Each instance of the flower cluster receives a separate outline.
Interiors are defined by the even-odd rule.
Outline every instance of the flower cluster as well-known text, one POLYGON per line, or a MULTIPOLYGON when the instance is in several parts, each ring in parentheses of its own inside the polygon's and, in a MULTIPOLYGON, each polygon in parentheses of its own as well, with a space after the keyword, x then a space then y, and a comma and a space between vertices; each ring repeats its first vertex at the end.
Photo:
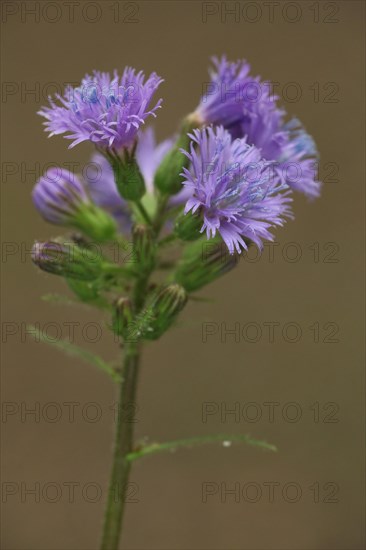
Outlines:
MULTIPOLYGON (((51 168, 41 177, 33 191, 34 204, 44 219, 53 224, 73 229, 70 235, 43 242, 36 242, 32 250, 32 261, 44 272, 62 277, 77 300, 108 315, 107 325, 123 350, 124 360, 122 368, 66 341, 57 342, 57 348, 91 363, 120 384, 120 406, 135 402, 140 353, 143 342, 157 340, 173 326, 192 294, 226 274, 236 267, 241 252, 251 246, 263 247, 263 240, 273 240, 272 230, 292 218, 293 191, 298 190, 311 197, 319 196, 320 187, 313 170, 316 149, 313 141, 296 119, 288 119, 266 82, 250 75, 250 67, 245 61, 229 62, 224 58, 215 59, 210 83, 196 110, 184 118, 176 135, 157 145, 153 128, 143 129, 146 120, 156 116, 161 100, 153 101, 153 97, 162 80, 154 72, 146 80, 143 73, 127 67, 121 76, 97 72, 86 76, 77 88, 69 88, 38 113, 46 119, 45 126, 50 135, 63 134, 72 141, 70 148, 86 141, 94 146, 91 162, 81 176, 64 169, 51 168)), ((124 425, 123 419, 117 418, 116 439, 110 486, 126 486, 132 461, 148 453, 198 442, 200 438, 168 443, 147 445, 135 442, 132 428, 124 425)), ((109 490, 102 541, 102 549, 116 550, 118 545, 123 508, 109 490)), ((204 436, 203 442, 223 440, 225 447, 232 436, 204 436)), ((266 443, 244 437, 242 441, 267 448, 276 449, 266 443)), ((31 330, 44 341, 52 344, 47 335, 37 330, 31 330)), ((47 299, 63 301, 64 297, 47 295, 47 299)))
MULTIPOLYGON (((186 242, 205 238, 225 243, 230 254, 239 253, 253 243, 261 249, 264 241, 274 239, 271 230, 291 218, 292 190, 298 190, 310 197, 318 197, 321 183, 316 179, 314 167, 317 155, 314 142, 297 119, 291 119, 278 104, 278 98, 270 93, 270 85, 258 77, 251 76, 250 67, 245 61, 230 62, 224 57, 214 59, 210 82, 195 111, 185 118, 178 134, 157 145, 153 128, 142 129, 148 117, 155 117, 162 100, 153 101, 153 96, 163 80, 153 72, 147 79, 143 73, 127 67, 121 75, 96 72, 85 76, 78 88, 67 88, 63 96, 58 95, 38 113, 46 119, 45 126, 50 135, 61 134, 72 141, 70 148, 86 140, 95 146, 91 165, 82 178, 65 170, 51 169, 38 181, 33 192, 34 204, 46 221, 76 229, 96 242, 123 241, 130 232, 133 241, 138 234, 141 255, 148 250, 149 259, 139 265, 151 270, 159 264, 160 236, 163 232, 163 242, 173 242, 187 247, 186 242)), ((186 281, 186 288, 198 288, 198 278, 191 278, 197 248, 191 246, 186 266, 180 264, 172 280, 186 281)), ((228 270, 217 266, 218 258, 213 254, 209 263, 213 272, 200 275, 199 281, 210 281, 218 274, 228 270)), ((124 270, 124 276, 136 277, 136 271, 124 270)), ((116 284, 109 268, 108 277, 111 287, 116 284)))

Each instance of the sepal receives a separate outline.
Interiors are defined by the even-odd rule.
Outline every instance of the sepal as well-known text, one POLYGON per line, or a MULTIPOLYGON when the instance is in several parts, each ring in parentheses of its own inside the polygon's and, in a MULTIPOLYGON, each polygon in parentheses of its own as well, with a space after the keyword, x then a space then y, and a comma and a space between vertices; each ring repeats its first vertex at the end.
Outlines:
POLYGON ((99 242, 103 242, 111 240, 115 237, 117 230, 117 225, 114 219, 105 211, 94 204, 90 202, 81 205, 75 214, 72 221, 72 226, 81 231, 93 240, 99 242))
POLYGON ((117 188, 122 198, 128 201, 139 201, 145 193, 146 189, 144 180, 134 154, 135 153, 134 148, 131 152, 126 149, 125 148, 121 154, 114 152, 106 151, 105 154, 111 165, 114 173, 114 177, 117 188))
POLYGON ((192 214, 190 211, 186 214, 182 213, 178 215, 177 219, 176 219, 174 231, 177 237, 185 241, 194 241, 201 237, 200 231, 203 223, 201 217, 197 214, 192 214))
POLYGON ((148 340, 155 340, 161 337, 175 321, 178 315, 182 310, 186 304, 187 300, 187 294, 183 287, 177 284, 172 284, 163 288, 159 291, 153 294, 145 309, 140 316, 139 322, 139 326, 143 328, 142 336, 148 340))
POLYGON ((221 239, 213 239, 210 241, 203 241, 202 239, 188 245, 185 249, 181 260, 178 265, 174 278, 176 282, 183 286, 187 292, 193 292, 214 281, 234 268, 238 262, 238 256, 229 254, 229 252, 221 239))

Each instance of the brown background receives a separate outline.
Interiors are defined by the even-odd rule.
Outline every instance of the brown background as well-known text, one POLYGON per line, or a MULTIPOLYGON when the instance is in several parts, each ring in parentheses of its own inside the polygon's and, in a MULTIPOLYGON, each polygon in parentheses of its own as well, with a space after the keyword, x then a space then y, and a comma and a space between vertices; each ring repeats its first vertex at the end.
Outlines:
MULTIPOLYGON (((23 89, 39 86, 41 97, 17 93, 3 98, 2 215, 3 241, 30 247, 34 239, 55 236, 58 229, 45 225, 33 208, 30 196, 35 176, 21 174, 21 165, 87 161, 91 149, 84 144, 68 152, 68 142, 59 137, 47 140, 36 112, 44 102, 42 95, 49 82, 74 82, 93 69, 121 71, 126 64, 162 75, 166 80, 161 90, 165 101, 155 125, 161 139, 174 132, 178 119, 194 108, 199 98, 210 55, 226 53, 230 59, 248 58, 255 74, 280 82, 280 91, 288 82, 298 82, 303 96, 296 102, 282 101, 290 113, 299 117, 315 138, 321 153, 321 175, 331 174, 327 162, 340 166, 336 181, 325 184, 321 200, 311 203, 297 195, 295 205, 296 220, 277 232, 278 245, 273 263, 268 261, 268 250, 257 263, 242 261, 238 269, 203 292, 214 302, 189 304, 178 328, 145 349, 138 400, 137 435, 162 441, 210 433, 245 433, 275 443, 280 451, 276 454, 237 444, 228 449, 213 445, 144 459, 134 467, 132 481, 138 485, 138 502, 128 504, 122 547, 130 549, 199 549, 292 550, 359 549, 364 547, 363 418, 364 377, 363 366, 363 223, 364 185, 362 169, 363 147, 363 2, 318 3, 320 19, 316 24, 310 2, 294 2, 301 10, 301 20, 290 24, 282 14, 283 2, 276 8, 274 22, 268 22, 268 9, 261 1, 262 17, 255 23, 212 15, 203 23, 201 2, 139 1, 136 22, 113 22, 112 1, 98 2, 102 15, 95 24, 83 20, 80 9, 88 3, 81 1, 70 24, 63 1, 61 20, 51 24, 52 5, 38 23, 29 15, 23 23, 20 12, 10 16, 3 26, 2 80, 23 89), (235 342, 231 336, 221 343, 219 333, 202 343, 202 320, 231 326, 256 321, 264 330, 259 343, 235 342), (202 503, 201 486, 205 483, 258 483, 264 493, 257 503, 214 496, 202 503), (204 402, 224 403, 229 407, 255 402, 264 414, 256 423, 228 416, 225 424, 217 413, 203 424, 200 411, 204 402), (297 322, 303 331, 299 343, 289 344, 280 334, 287 322, 297 322), (290 481, 302 489, 302 499, 291 504, 282 497, 281 488, 290 481), (284 260, 282 253, 288 242, 296 242, 303 255, 297 263, 284 260), (291 424, 281 413, 288 402, 297 402, 303 417, 291 424), (323 343, 327 321, 339 325, 338 343, 323 343), (324 503, 326 482, 339 484, 338 502, 324 503), (337 103, 325 102, 328 81, 338 84, 337 103), (329 241, 339 246, 335 263, 324 262, 329 241), (339 407, 335 423, 324 422, 329 401, 339 407), (273 321, 281 324, 271 345, 264 323, 273 321), (265 402, 279 402, 273 423, 269 422, 265 402), (315 503, 309 486, 319 481, 321 502, 315 503), (321 341, 315 344, 309 326, 319 322, 321 341), (280 483, 271 504, 265 482, 280 483), (18 173, 5 177, 5 163, 16 163, 18 173), (315 263, 310 245, 320 243, 320 261, 315 263), (313 403, 320 402, 321 422, 314 422, 313 403), (311 86, 320 84, 320 100, 316 103, 311 86), (338 9, 335 23, 326 23, 334 6, 338 9)), ((28 415, 23 423, 19 412, 3 420, 3 480, 28 487, 55 483, 64 490, 59 501, 51 504, 52 490, 36 504, 31 494, 22 503, 20 491, 3 505, 2 548, 10 550, 90 550, 98 547, 104 502, 85 502, 80 487, 97 482, 105 491, 110 467, 113 421, 111 406, 116 396, 112 381, 91 367, 22 336, 22 323, 58 323, 66 337, 68 322, 77 321, 76 340, 82 344, 82 325, 99 320, 93 311, 41 302, 40 296, 49 292, 67 293, 61 280, 40 273, 18 252, 4 260, 3 323, 15 323, 17 333, 7 337, 3 349, 3 400, 19 408, 56 402, 62 409, 61 421, 50 423, 51 409, 37 423, 28 415), (102 420, 90 424, 81 417, 81 406, 94 401, 102 408, 102 420), (74 423, 68 422, 66 402, 78 402, 74 423), (73 503, 69 503, 66 482, 79 483, 73 503)), ((94 344, 85 344, 108 359, 116 358, 117 347, 109 336, 94 344)), ((135 11, 120 1, 120 20, 135 11)), ((214 10, 225 3, 213 2, 214 10)), ((92 7, 86 17, 95 17, 92 7)), ((287 19, 295 16, 290 7, 287 19)))

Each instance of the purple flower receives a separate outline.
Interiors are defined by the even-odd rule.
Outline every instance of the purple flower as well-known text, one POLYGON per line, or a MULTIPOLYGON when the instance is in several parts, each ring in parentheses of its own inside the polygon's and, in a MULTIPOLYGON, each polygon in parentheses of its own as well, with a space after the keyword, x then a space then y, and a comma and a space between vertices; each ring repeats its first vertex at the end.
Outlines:
POLYGON ((228 129, 241 122, 245 116, 249 116, 251 112, 259 102, 268 108, 274 104, 276 98, 270 96, 268 83, 261 82, 259 77, 253 77, 249 75, 250 71, 250 65, 244 60, 239 60, 236 62, 228 62, 224 55, 221 59, 214 57, 212 61, 214 68, 210 71, 211 81, 206 87, 206 91, 201 100, 199 105, 194 114, 199 120, 206 124, 224 125, 228 129))
POLYGON ((67 170, 59 168, 52 168, 46 172, 46 174, 39 179, 32 193, 34 204, 45 220, 58 225, 62 225, 71 226, 81 230, 91 237, 97 240, 103 240, 111 238, 115 232, 115 223, 110 216, 91 201, 84 186, 78 177, 67 170))
POLYGON ((145 181, 146 187, 148 193, 153 193, 154 187, 153 183, 156 170, 167 153, 173 145, 175 139, 171 138, 166 140, 158 144, 156 142, 155 134, 153 128, 150 127, 140 134, 136 150, 136 159, 145 181))
POLYGON ((259 109, 255 115, 242 122, 241 129, 236 135, 246 136, 247 141, 260 149, 264 158, 275 161, 274 168, 282 182, 294 189, 303 193, 312 199, 320 196, 321 183, 317 178, 317 163, 318 155, 315 143, 312 138, 304 129, 298 119, 293 119, 287 123, 284 122, 284 113, 278 109, 271 111, 259 109))
POLYGON ((183 168, 184 184, 189 190, 192 196, 186 203, 185 212, 198 212, 203 215, 203 224, 200 232, 206 231, 207 239, 213 238, 218 231, 225 242, 231 254, 248 248, 244 238, 250 239, 261 249, 263 239, 274 240, 268 228, 285 223, 284 217, 292 217, 290 206, 292 200, 289 196, 290 192, 273 174, 271 163, 263 160, 259 150, 253 146, 248 145, 244 139, 237 139, 233 141, 229 132, 222 127, 214 128, 210 127, 200 130, 194 130, 190 136, 192 140, 189 152, 183 151, 191 162, 190 169, 183 168))
POLYGON ((45 107, 38 113, 47 119, 45 123, 46 131, 50 131, 50 136, 67 133, 66 138, 73 140, 70 148, 88 139, 101 148, 128 148, 132 146, 139 130, 149 115, 156 116, 155 111, 160 107, 161 99, 156 103, 154 107, 150 107, 152 97, 163 79, 152 73, 146 81, 142 70, 136 74, 135 69, 127 67, 120 78, 115 70, 113 79, 110 74, 94 71, 92 76, 86 75, 78 88, 67 87, 63 97, 57 93, 56 97, 62 105, 56 105, 54 101, 50 99, 50 107, 45 107))
POLYGON ((215 71, 211 73, 211 82, 206 95, 201 100, 195 114, 202 124, 223 125, 231 134, 233 138, 241 138, 246 137, 248 143, 257 147, 265 159, 275 161, 275 169, 282 182, 312 198, 319 196, 321 184, 317 179, 316 163, 318 154, 313 140, 302 127, 300 122, 294 119, 286 124, 285 120, 286 112, 277 105, 278 97, 271 94, 268 82, 261 82, 259 78, 249 76, 250 67, 245 61, 229 62, 223 56, 220 60, 214 59, 215 71))

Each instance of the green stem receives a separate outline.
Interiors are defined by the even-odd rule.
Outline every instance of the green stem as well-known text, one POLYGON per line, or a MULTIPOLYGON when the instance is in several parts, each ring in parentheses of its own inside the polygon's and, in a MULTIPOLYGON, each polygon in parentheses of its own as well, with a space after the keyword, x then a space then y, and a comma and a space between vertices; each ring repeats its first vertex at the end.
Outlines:
POLYGON ((146 289, 148 284, 150 273, 144 274, 136 280, 135 286, 133 294, 133 299, 135 306, 136 312, 140 312, 144 304, 146 296, 146 289))
POLYGON ((169 199, 169 195, 159 195, 157 211, 156 212, 155 219, 153 223, 153 227, 155 234, 155 235, 157 239, 164 223, 164 215, 167 204, 169 199))
MULTIPOLYGON (((127 485, 131 467, 131 462, 128 457, 133 453, 134 444, 133 439, 133 423, 123 422, 122 409, 126 404, 135 402, 136 394, 141 344, 134 342, 126 342, 118 411, 116 426, 114 454, 104 521, 101 550, 117 550, 120 539, 127 485)), ((137 274, 133 292, 133 303, 137 313, 142 309, 146 296, 146 291, 151 273, 151 268, 145 272, 137 274)), ((140 200, 136 204, 141 213, 149 224, 154 226, 154 236, 156 241, 163 223, 163 215, 168 198, 162 198, 153 223, 140 200)))
POLYGON ((158 242, 158 246, 161 247, 163 247, 173 242, 177 239, 176 235, 173 233, 171 233, 165 237, 158 242))
POLYGON ((146 209, 142 203, 141 201, 136 201, 136 203, 135 203, 139 211, 147 224, 150 226, 152 225, 152 221, 146 209))
POLYGON ((115 444, 112 469, 105 513, 101 550, 117 550, 121 533, 122 522, 125 505, 126 491, 130 472, 131 464, 127 457, 133 451, 133 435, 134 421, 127 420, 123 414, 123 409, 127 404, 135 402, 137 385, 140 353, 140 349, 139 344, 130 342, 125 345, 125 352, 122 376, 122 381, 120 387, 120 396, 116 421, 115 444))

